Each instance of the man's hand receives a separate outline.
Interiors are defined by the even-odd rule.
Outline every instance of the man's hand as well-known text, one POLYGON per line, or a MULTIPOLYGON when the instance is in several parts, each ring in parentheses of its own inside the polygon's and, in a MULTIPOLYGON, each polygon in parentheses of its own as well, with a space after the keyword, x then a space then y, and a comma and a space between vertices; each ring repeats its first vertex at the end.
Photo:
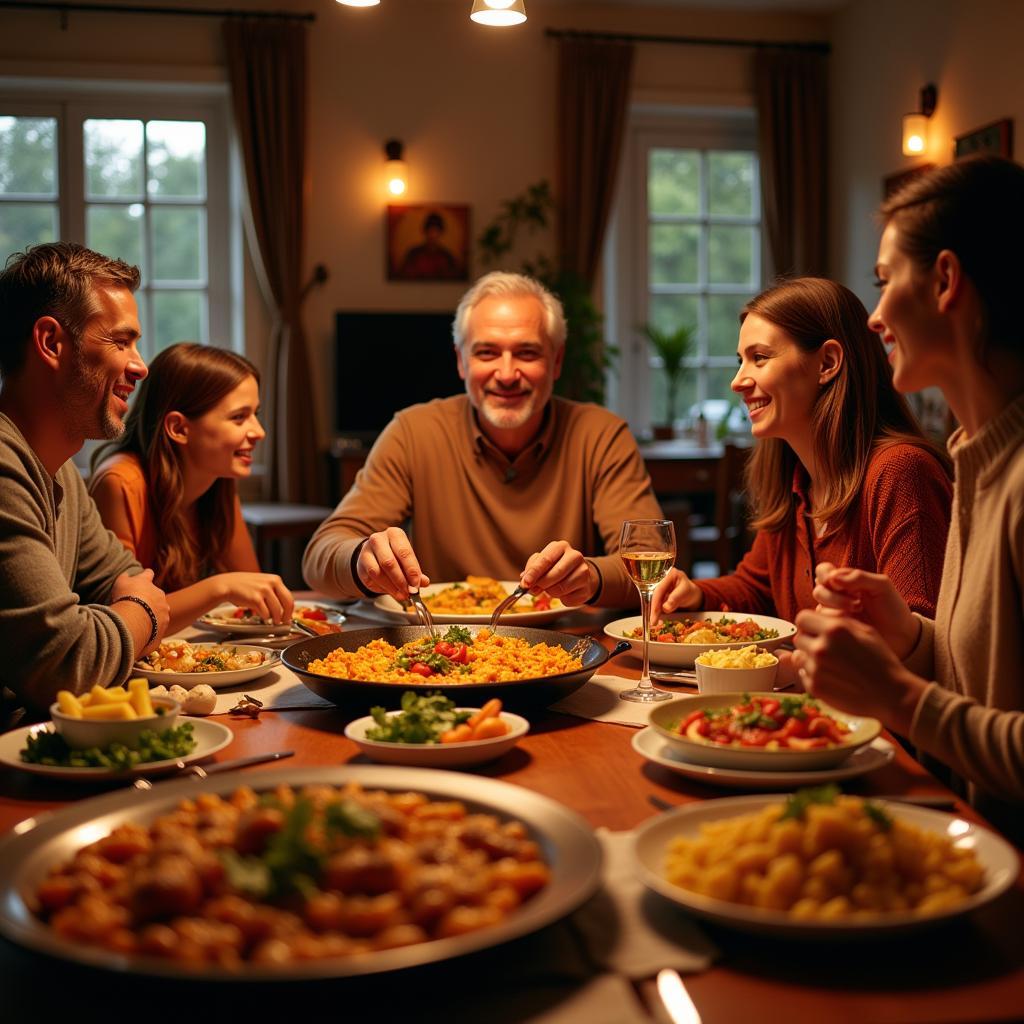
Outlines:
POLYGON ((410 590, 429 585, 429 579, 422 571, 409 539, 402 529, 393 527, 370 535, 361 548, 356 564, 356 573, 366 588, 375 593, 386 593, 404 606, 407 601, 410 590))
POLYGON ((229 601, 241 607, 250 609, 263 619, 277 624, 291 622, 294 604, 293 597, 279 576, 273 574, 250 572, 231 572, 216 576, 221 601, 229 601))
POLYGON ((651 623, 656 623, 664 612, 699 609, 703 603, 703 591, 682 571, 673 567, 652 594, 651 623))
POLYGON ((549 542, 542 550, 530 556, 521 575, 520 584, 536 594, 543 591, 553 598, 558 598, 567 606, 583 604, 593 596, 599 583, 597 572, 580 551, 573 548, 566 540, 549 542))
POLYGON ((122 574, 116 578, 111 590, 110 601, 111 606, 121 598, 131 596, 141 599, 151 608, 157 620, 157 635, 151 643, 146 643, 151 633, 152 624, 145 610, 131 602, 123 602, 118 612, 129 623, 133 635, 136 639, 136 659, 154 649, 167 630, 170 616, 170 611, 165 592, 154 584, 152 570, 147 569, 136 575, 122 574))

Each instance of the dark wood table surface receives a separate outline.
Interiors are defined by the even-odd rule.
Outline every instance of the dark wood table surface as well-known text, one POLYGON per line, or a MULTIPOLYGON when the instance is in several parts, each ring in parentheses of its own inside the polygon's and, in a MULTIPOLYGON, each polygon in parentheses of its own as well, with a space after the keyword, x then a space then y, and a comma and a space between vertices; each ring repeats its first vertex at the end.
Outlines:
MULTIPOLYGON (((710 970, 685 979, 704 1024, 739 1021, 842 1022, 948 1022, 1024 1020, 1024 876, 1013 889, 990 907, 938 928, 874 942, 816 943, 760 938, 704 925, 722 954, 710 970)), ((542 793, 574 809, 592 825, 624 831, 659 813, 651 797, 674 804, 738 794, 690 781, 646 761, 631 748, 632 728, 546 712, 532 717, 531 731, 508 755, 478 772, 542 793)), ((44 993, 51 1005, 81 1014, 101 1005, 116 1015, 119 997, 131 998, 133 1014, 141 1010, 136 999, 147 999, 150 1019, 216 1019, 243 1014, 260 1020, 303 1011, 305 995, 334 999, 356 990, 352 982, 275 986, 203 986, 106 975, 29 954, 5 942, 0 945, 0 994, 44 993), (199 999, 211 1012, 197 1017, 188 1009, 199 999), (172 1004, 154 996, 165 990, 172 1004)), ((513 957, 531 956, 530 938, 468 959, 417 970, 410 990, 378 978, 369 989, 382 995, 377 1019, 434 1019, 426 1008, 434 998, 449 1008, 462 1005, 458 1020, 508 1020, 486 1009, 513 957)), ((348 719, 334 709, 265 712, 256 720, 219 717, 236 735, 216 761, 269 750, 292 749, 295 755, 288 765, 331 765, 366 762, 343 732, 348 719)), ((59 808, 98 791, 46 781, 11 769, 0 769, 0 830, 5 833, 23 818, 59 808)), ((900 747, 892 764, 844 787, 860 794, 944 794, 942 786, 900 747)), ((577 612, 554 628, 580 634, 598 632, 609 613, 577 612)), ((627 653, 606 669, 625 678, 637 678, 639 662, 627 653)), ((977 821, 970 808, 959 803, 958 812, 977 821)), ((254 784, 263 766, 246 770, 254 784)))

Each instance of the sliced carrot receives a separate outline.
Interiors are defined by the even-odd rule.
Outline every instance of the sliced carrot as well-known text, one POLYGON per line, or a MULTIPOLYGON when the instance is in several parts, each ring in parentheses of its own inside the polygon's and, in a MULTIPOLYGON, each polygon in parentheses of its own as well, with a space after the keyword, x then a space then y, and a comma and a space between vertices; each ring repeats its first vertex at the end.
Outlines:
POLYGON ((500 737, 506 735, 509 730, 507 723, 501 718, 490 717, 483 720, 473 729, 472 736, 472 740, 482 740, 500 737))
POLYGON ((501 713, 502 705, 500 699, 494 698, 485 703, 481 709, 469 719, 467 723, 471 729, 475 729, 483 720, 497 716, 501 713))
POLYGON ((472 738, 473 731, 467 723, 462 723, 447 731, 441 735, 440 740, 442 744, 461 742, 466 741, 472 738))

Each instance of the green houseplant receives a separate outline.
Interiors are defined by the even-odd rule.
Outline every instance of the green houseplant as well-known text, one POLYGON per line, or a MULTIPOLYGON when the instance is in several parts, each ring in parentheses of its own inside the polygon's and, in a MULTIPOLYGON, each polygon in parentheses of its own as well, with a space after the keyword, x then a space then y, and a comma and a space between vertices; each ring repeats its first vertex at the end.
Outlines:
MULTIPOLYGON (((569 398, 603 404, 605 391, 604 374, 617 350, 604 343, 602 315, 594 303, 586 283, 577 275, 561 268, 546 254, 538 253, 534 258, 521 260, 521 271, 538 280, 562 301, 568 328, 562 374, 554 387, 557 393, 569 398)), ((477 242, 483 264, 492 266, 513 250, 521 228, 531 235, 548 228, 555 209, 555 201, 548 182, 543 180, 527 187, 524 193, 504 202, 500 212, 483 230, 477 242)))
POLYGON ((685 378, 688 369, 685 364, 685 359, 692 353, 696 336, 696 328, 690 325, 681 325, 672 330, 666 330, 651 324, 643 324, 640 329, 660 359, 666 379, 667 393, 666 423, 654 426, 655 437, 672 437, 674 433, 674 424, 676 416, 676 403, 680 386, 685 378))

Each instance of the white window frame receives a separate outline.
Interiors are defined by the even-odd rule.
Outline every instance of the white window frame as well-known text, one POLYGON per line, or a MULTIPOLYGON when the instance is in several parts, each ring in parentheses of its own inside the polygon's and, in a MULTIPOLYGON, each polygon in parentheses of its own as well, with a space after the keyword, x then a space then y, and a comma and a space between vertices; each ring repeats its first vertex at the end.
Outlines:
MULTIPOLYGON (((658 365, 645 338, 636 329, 648 320, 648 295, 658 291, 692 294, 727 294, 736 292, 736 286, 706 283, 707 256, 702 232, 699 255, 700 279, 699 285, 649 286, 647 179, 648 155, 651 149, 746 150, 757 153, 756 116, 753 109, 730 107, 686 107, 635 103, 631 108, 618 186, 604 251, 604 286, 606 338, 619 352, 607 376, 608 406, 628 421, 635 434, 646 434, 651 426, 651 370, 658 365)), ((759 175, 754 177, 754 199, 758 217, 712 217, 715 223, 753 224, 760 231, 760 244, 754 247, 751 290, 756 293, 764 287, 766 257, 759 175)), ((735 356, 706 356, 706 323, 699 324, 699 355, 687 360, 687 366, 705 368, 735 365, 735 356)), ((658 218, 669 222, 677 220, 707 224, 708 216, 688 218, 658 218)), ((703 373, 698 374, 698 401, 705 400, 703 373)), ((702 187, 706 188, 707 176, 702 174, 702 187)))
MULTIPOLYGON (((78 79, 0 77, 0 114, 54 117, 58 119, 58 183, 59 238, 85 244, 85 180, 83 122, 89 118, 204 121, 206 128, 206 182, 207 248, 203 258, 207 265, 207 318, 205 338, 192 339, 245 352, 242 250, 241 181, 239 162, 231 150, 227 84, 158 83, 113 81, 84 83, 78 79)), ((143 322, 144 340, 153 336, 151 323, 143 322)))

